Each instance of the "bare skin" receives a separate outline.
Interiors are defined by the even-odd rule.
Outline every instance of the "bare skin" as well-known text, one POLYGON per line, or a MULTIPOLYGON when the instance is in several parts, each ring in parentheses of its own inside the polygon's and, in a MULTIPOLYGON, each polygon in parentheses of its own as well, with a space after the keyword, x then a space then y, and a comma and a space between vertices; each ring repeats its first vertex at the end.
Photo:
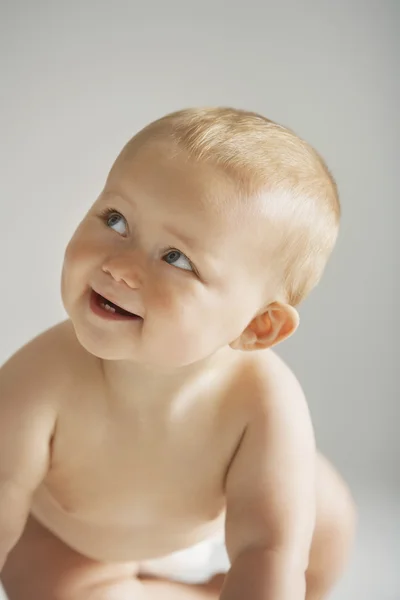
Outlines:
MULTIPOLYGON (((249 286, 254 268, 251 251, 260 221, 256 214, 246 242, 242 216, 210 213, 201 182, 205 178, 184 164, 185 181, 175 177, 184 167, 151 148, 133 159, 117 161, 102 195, 76 233, 67 250, 63 274, 63 300, 70 319, 39 336, 8 361, 0 372, 0 563, 5 562, 1 577, 10 600, 97 600, 242 598, 270 600, 321 600, 342 571, 353 535, 354 511, 348 490, 329 464, 316 453, 307 403, 293 374, 269 348, 294 332, 298 322, 296 311, 273 297, 256 310, 264 287, 249 286), (197 587, 143 577, 142 561, 174 553, 208 538, 225 526, 231 571, 197 587), (154 257, 153 239, 164 235, 160 222, 169 214, 183 215, 178 224, 185 233, 192 213, 209 255, 194 250, 190 260, 180 251, 167 262, 154 257), (98 216, 111 201, 114 211, 130 213, 137 229, 134 239, 126 217, 98 216), (137 316, 122 319, 105 306, 98 294, 137 316), (169 200, 166 212, 155 200, 161 191, 169 200), (241 281, 247 293, 240 297, 233 295, 241 281), (146 222, 147 236, 142 243, 139 229, 146 222), (145 202, 137 204, 138 191, 145 202), (157 178, 151 172, 157 162, 157 178)), ((213 190, 230 189, 226 178, 208 171, 215 178, 213 190)), ((276 283, 272 272, 270 288, 276 283)))

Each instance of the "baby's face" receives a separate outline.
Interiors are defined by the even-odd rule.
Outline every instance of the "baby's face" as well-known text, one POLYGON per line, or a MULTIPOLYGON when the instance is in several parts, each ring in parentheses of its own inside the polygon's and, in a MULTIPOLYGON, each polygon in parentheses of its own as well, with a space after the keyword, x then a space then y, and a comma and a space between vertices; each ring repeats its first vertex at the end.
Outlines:
POLYGON ((149 142, 135 152, 118 159, 111 171, 103 191, 79 226, 66 250, 62 281, 62 294, 65 307, 74 325, 79 340, 88 351, 101 358, 127 360, 166 367, 182 366, 205 358, 237 338, 255 315, 264 300, 265 286, 265 225, 255 202, 250 211, 244 199, 240 198, 234 182, 225 174, 210 165, 189 162, 183 154, 172 157, 165 142, 149 142), (134 315, 122 314, 117 306, 134 315))

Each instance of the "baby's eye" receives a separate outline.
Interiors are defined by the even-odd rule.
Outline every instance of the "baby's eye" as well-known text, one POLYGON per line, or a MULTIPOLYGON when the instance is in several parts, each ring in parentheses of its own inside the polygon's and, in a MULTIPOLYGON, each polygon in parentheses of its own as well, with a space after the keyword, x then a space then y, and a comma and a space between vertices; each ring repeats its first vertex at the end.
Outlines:
POLYGON ((122 235, 126 235, 128 229, 126 220, 121 214, 116 211, 108 209, 103 216, 105 222, 108 227, 113 230, 122 235))
POLYGON ((168 253, 164 255, 163 259, 169 264, 181 269, 187 270, 194 271, 192 264, 188 258, 184 254, 177 250, 171 249, 168 253))

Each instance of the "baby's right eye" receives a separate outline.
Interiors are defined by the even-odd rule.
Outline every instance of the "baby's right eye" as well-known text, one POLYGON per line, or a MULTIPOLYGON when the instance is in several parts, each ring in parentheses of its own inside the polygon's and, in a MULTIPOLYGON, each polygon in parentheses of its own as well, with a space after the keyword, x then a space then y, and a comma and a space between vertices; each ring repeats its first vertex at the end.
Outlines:
POLYGON ((102 214, 102 218, 107 226, 115 231, 121 235, 126 235, 128 228, 126 219, 117 211, 113 209, 106 209, 102 214))

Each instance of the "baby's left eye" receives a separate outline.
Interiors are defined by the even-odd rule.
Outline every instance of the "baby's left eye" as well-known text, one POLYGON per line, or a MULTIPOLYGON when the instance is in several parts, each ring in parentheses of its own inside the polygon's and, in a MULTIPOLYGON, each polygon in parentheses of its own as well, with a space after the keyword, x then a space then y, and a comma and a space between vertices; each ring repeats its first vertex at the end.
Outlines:
POLYGON ((171 249, 163 258, 167 263, 172 265, 178 268, 186 270, 195 271, 190 261, 184 254, 177 250, 171 249))
POLYGON ((122 235, 126 235, 128 227, 127 226, 127 222, 125 218, 121 214, 116 211, 112 210, 107 210, 103 215, 106 225, 111 229, 122 235))

